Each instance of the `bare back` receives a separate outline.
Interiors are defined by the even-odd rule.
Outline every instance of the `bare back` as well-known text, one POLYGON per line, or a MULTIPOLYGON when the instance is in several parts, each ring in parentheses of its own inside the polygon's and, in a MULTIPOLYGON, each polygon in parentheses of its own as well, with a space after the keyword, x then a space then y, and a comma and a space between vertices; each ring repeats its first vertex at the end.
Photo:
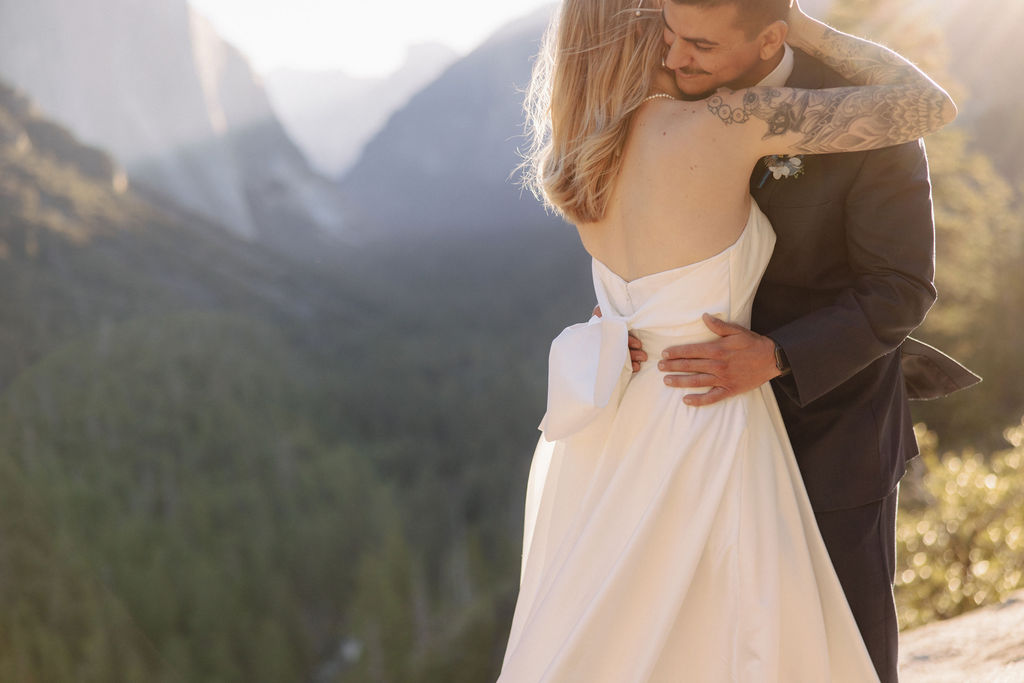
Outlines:
POLYGON ((642 105, 632 123, 623 152, 623 161, 603 220, 577 226, 585 249, 626 281, 704 260, 730 246, 742 232, 749 214, 749 175, 752 169, 750 153, 736 148, 730 132, 709 117, 702 102, 689 103, 655 100, 642 105))

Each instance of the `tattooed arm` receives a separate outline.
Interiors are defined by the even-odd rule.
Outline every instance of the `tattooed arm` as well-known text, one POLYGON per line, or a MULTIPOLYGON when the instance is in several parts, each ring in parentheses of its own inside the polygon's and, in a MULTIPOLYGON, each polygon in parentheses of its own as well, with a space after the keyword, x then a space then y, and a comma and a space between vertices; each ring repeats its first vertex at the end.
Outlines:
POLYGON ((807 16, 795 4, 789 18, 790 30, 788 41, 821 61, 857 86, 816 90, 762 87, 717 94, 707 100, 708 110, 726 125, 746 127, 757 156, 777 153, 827 153, 865 150, 891 146, 913 140, 935 131, 952 121, 956 115, 956 107, 946 92, 912 64, 894 52, 882 46, 838 31, 807 16))

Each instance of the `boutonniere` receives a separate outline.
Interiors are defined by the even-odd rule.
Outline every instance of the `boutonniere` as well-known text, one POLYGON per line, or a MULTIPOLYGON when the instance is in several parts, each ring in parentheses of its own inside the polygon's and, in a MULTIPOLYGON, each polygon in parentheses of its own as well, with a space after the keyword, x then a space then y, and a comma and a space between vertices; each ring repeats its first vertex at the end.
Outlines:
POLYGON ((796 178, 803 174, 805 170, 803 158, 803 155, 772 155, 763 158, 762 162, 766 168, 764 175, 758 187, 762 187, 767 181, 770 175, 776 180, 787 178, 796 178))

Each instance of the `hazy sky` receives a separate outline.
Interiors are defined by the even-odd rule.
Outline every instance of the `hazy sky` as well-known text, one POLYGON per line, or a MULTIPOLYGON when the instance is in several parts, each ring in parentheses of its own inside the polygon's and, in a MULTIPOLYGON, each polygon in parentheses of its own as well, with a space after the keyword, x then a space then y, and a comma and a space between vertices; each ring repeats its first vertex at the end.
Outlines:
POLYGON ((221 35, 248 55, 255 69, 262 72, 281 66, 308 68, 340 68, 354 75, 367 76, 388 74, 400 65, 407 45, 424 42, 441 42, 462 53, 468 52, 502 25, 554 0, 188 0, 211 20, 221 35))

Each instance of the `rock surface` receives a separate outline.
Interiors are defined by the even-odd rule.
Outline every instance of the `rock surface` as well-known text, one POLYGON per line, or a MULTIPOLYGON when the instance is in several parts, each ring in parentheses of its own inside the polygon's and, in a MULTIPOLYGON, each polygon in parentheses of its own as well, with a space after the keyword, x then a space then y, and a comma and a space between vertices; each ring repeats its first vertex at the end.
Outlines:
POLYGON ((949 620, 934 623, 902 633, 900 637, 900 683, 1024 683, 1024 590, 1016 593, 1003 603, 976 610, 949 620))

